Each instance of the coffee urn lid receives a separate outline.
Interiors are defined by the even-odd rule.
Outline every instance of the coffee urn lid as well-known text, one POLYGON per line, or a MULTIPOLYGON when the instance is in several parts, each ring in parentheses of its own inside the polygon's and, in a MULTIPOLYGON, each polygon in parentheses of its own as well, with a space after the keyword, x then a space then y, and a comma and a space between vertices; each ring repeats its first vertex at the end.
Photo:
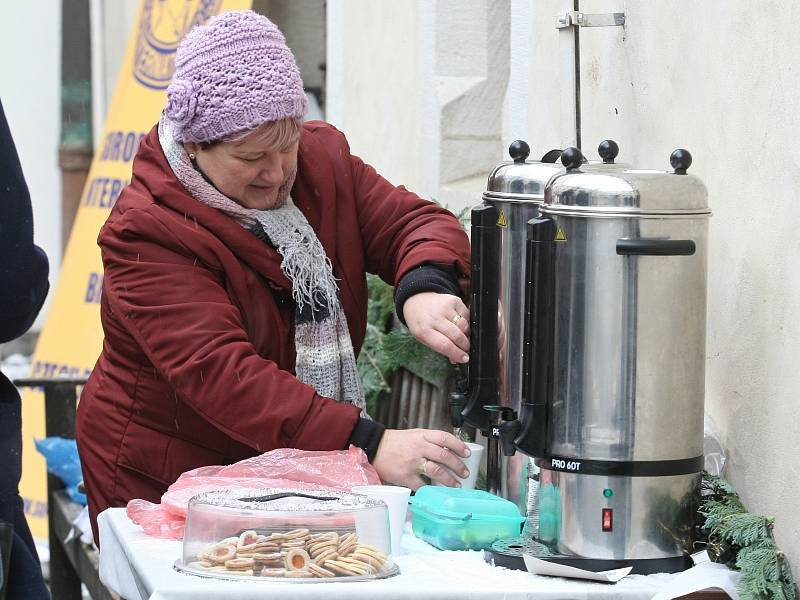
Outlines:
POLYGON ((512 160, 501 163, 493 169, 488 178, 487 188, 483 199, 494 199, 543 202, 545 186, 552 176, 564 171, 564 167, 558 160, 561 154, 560 150, 549 151, 540 161, 527 161, 531 149, 525 141, 516 140, 509 147, 509 154, 512 160))
MULTIPOLYGON (((532 202, 543 203, 546 185, 553 176, 564 173, 565 169, 560 160, 561 150, 550 150, 538 161, 527 160, 530 154, 530 147, 524 140, 515 140, 509 147, 509 154, 512 160, 503 162, 496 166, 489 175, 484 198, 488 200, 495 199, 510 201, 532 202)), ((618 145, 613 140, 604 140, 597 149, 603 161, 583 162, 583 170, 591 171, 598 168, 605 170, 616 168, 626 168, 627 165, 615 163, 615 159, 619 151, 618 145)))
POLYGON ((551 179, 545 191, 545 200, 540 212, 544 214, 556 214, 593 217, 638 217, 669 218, 710 215, 705 184, 698 178, 686 172, 692 161, 690 153, 682 149, 675 150, 669 158, 674 171, 623 169, 602 171, 585 168, 580 151, 575 148, 567 148, 562 154, 561 161, 565 169, 562 173, 551 179))

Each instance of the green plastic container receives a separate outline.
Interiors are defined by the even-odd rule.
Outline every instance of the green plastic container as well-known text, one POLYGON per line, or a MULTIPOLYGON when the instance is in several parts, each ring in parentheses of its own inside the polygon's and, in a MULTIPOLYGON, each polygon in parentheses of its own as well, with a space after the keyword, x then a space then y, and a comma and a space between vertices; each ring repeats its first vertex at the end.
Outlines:
POLYGON ((495 540, 519 536, 524 518, 514 503, 482 490, 478 490, 432 486, 424 486, 410 499, 412 518, 412 527, 414 535, 443 550, 475 550, 489 548, 495 540))

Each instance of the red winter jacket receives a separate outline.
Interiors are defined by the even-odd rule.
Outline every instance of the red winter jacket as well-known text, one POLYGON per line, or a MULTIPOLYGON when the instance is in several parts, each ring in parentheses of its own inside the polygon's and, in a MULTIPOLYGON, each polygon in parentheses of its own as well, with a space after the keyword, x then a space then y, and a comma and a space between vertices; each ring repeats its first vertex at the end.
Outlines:
MULTIPOLYGON (((105 272, 101 316, 105 337, 102 352, 79 401, 77 437, 96 540, 96 515, 109 506, 123 506, 133 497, 158 502, 165 489, 183 472, 203 465, 228 464, 281 446, 305 449, 343 449, 360 416, 358 408, 322 397, 295 377, 294 312, 290 283, 280 270, 280 254, 222 213, 193 199, 176 179, 163 154, 155 128, 146 136, 134 161, 132 183, 121 194, 99 236, 105 272)), ((333 265, 356 353, 365 335, 367 295, 365 272, 376 273, 392 285, 412 268, 427 262, 453 267, 466 284, 469 257, 468 240, 452 214, 404 189, 390 184, 351 152, 343 135, 330 125, 314 121, 304 126, 299 147, 298 172, 291 198, 313 226, 333 265)))

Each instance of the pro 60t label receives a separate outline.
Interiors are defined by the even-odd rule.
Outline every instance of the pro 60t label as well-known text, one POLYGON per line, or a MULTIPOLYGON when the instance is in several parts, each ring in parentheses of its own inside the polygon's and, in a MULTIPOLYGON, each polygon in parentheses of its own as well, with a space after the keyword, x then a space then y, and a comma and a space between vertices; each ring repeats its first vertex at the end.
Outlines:
POLYGON ((570 460, 568 459, 551 458, 550 461, 552 469, 557 470, 572 472, 579 472, 581 467, 581 461, 570 460))

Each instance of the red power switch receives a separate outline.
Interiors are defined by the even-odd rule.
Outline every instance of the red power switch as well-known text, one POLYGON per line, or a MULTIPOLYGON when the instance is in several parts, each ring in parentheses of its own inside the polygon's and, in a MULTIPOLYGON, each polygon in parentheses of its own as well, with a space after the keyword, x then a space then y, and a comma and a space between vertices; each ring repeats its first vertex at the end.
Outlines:
POLYGON ((612 531, 613 519, 613 509, 609 508, 602 508, 602 531, 607 532, 612 531))

